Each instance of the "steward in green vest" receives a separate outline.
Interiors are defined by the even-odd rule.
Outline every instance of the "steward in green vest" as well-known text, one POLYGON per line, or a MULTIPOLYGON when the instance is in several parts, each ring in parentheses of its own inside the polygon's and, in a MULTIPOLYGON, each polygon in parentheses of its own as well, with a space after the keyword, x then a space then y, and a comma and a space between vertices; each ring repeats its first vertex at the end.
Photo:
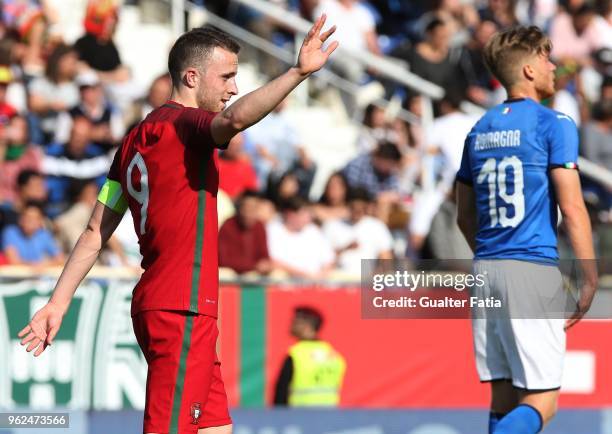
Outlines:
POLYGON ((298 339, 298 342, 290 347, 276 384, 274 400, 274 405, 305 406, 337 406, 340 400, 340 392, 346 368, 344 358, 328 343, 317 338, 323 321, 319 312, 309 307, 297 307, 291 326, 291 334, 298 339))

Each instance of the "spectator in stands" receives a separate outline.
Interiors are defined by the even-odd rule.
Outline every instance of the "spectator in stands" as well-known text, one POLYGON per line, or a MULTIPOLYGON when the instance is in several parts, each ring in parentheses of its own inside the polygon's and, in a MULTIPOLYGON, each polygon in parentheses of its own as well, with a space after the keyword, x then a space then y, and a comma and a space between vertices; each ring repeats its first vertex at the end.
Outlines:
POLYGON ((75 42, 75 48, 81 61, 85 62, 90 68, 96 71, 103 82, 108 83, 124 82, 130 79, 130 71, 122 64, 118 50, 113 40, 113 36, 115 31, 118 19, 118 6, 116 0, 89 0, 84 20, 85 34, 75 42))
MULTIPOLYGON (((410 248, 415 251, 421 250, 430 231, 432 222, 440 210, 444 203, 452 201, 452 194, 455 177, 460 165, 463 152, 465 138, 478 120, 478 116, 463 113, 460 109, 461 97, 456 93, 448 92, 439 104, 440 117, 436 118, 426 133, 426 145, 429 153, 437 155, 438 161, 436 175, 437 184, 435 189, 427 194, 416 195, 409 225, 409 234, 410 248), (447 134, 450 130, 453 134, 447 134)), ((444 212, 454 212, 454 204, 443 208, 444 212)), ((454 220, 451 218, 447 220, 454 224, 454 220)), ((460 232, 456 233, 461 241, 460 232)), ((448 234, 442 234, 443 238, 448 234)))
POLYGON ((388 138, 388 125, 384 108, 371 104, 366 107, 362 124, 362 128, 357 138, 357 152, 362 153, 371 152, 379 142, 388 138))
POLYGON ((592 52, 605 46, 612 47, 612 25, 603 18, 595 14, 595 10, 588 3, 580 1, 578 6, 571 5, 559 11, 552 21, 550 29, 550 37, 553 44, 551 55, 554 59, 571 58, 583 65, 591 63, 590 56, 592 52))
POLYGON ((247 130, 250 140, 254 143, 254 147, 250 152, 260 185, 264 186, 270 183, 275 183, 286 173, 291 170, 295 173, 299 180, 301 192, 309 192, 314 176, 315 166, 306 153, 297 130, 287 117, 285 111, 287 104, 286 100, 278 105, 269 115, 247 130))
POLYGON ((2 234, 2 243, 5 254, 9 264, 16 265, 49 266, 60 265, 63 263, 64 257, 52 235, 48 230, 44 228, 44 214, 42 209, 38 204, 28 203, 24 207, 19 216, 17 225, 12 225, 5 228, 2 234))
POLYGON ((26 119, 22 116, 14 115, 9 121, 7 125, 0 124, 0 200, 12 202, 16 199, 17 193, 17 178, 19 173, 24 169, 40 170, 42 159, 42 153, 38 147, 30 144, 28 136, 28 128, 26 119))
MULTIPOLYGON (((380 54, 374 18, 371 12, 360 2, 356 0, 321 0, 314 12, 314 16, 320 16, 323 12, 328 16, 327 23, 333 23, 337 28, 333 38, 339 42, 343 49, 355 55, 368 51, 374 54, 380 54)), ((355 83, 361 83, 364 79, 364 70, 361 63, 349 56, 335 58, 332 63, 332 67, 343 77, 355 83)))
POLYGON ((473 102, 481 106, 490 107, 503 101, 505 96, 505 92, 499 83, 492 75, 486 66, 483 55, 485 45, 489 39, 497 30, 496 24, 492 21, 484 20, 479 22, 473 31, 472 36, 466 47, 462 61, 462 67, 465 72, 468 82, 467 97, 473 102))
POLYGON ((37 130, 41 137, 32 136, 33 142, 47 144, 52 140, 57 126, 57 114, 79 104, 79 91, 74 79, 77 73, 77 54, 71 46, 59 45, 51 54, 47 62, 45 77, 33 79, 29 87, 29 108, 33 114, 37 115, 40 124, 37 130))
MULTIPOLYGON (((419 151, 424 148, 424 134, 422 126, 420 122, 408 124, 408 130, 411 146, 419 151)), ((415 115, 418 119, 422 119, 423 109, 423 98, 420 94, 410 93, 405 100, 403 104, 405 109, 415 115)))
POLYGON ((295 308, 294 316, 291 323, 290 334, 298 340, 289 349, 276 382, 273 402, 275 406, 308 407, 326 407, 337 406, 340 401, 341 389, 346 369, 346 363, 342 355, 335 350, 330 343, 320 339, 319 334, 323 321, 323 317, 316 309, 306 306, 300 306, 295 308))
POLYGON ((428 22, 434 17, 441 19, 447 24, 451 35, 451 45, 463 45, 469 39, 469 30, 475 27, 480 20, 478 12, 471 2, 465 2, 457 0, 435 0, 430 3, 432 10, 421 17, 420 21, 428 22))
POLYGON ((69 207, 69 187, 72 179, 94 179, 100 189, 104 181, 110 164, 109 154, 105 154, 103 150, 91 142, 90 133, 92 126, 90 121, 82 117, 78 117, 73 120, 72 130, 69 141, 65 144, 53 144, 47 149, 46 156, 43 161, 43 171, 46 176, 50 192, 50 203, 48 211, 49 216, 55 217, 69 207))
POLYGON ((602 84, 606 78, 612 76, 612 48, 602 48, 592 53, 593 64, 591 66, 583 67, 581 72, 580 77, 585 95, 589 103, 593 105, 599 101, 600 97, 602 84))
POLYGON ((475 124, 478 120, 479 116, 468 114, 460 110, 462 99, 460 93, 449 91, 438 104, 439 117, 435 118, 431 126, 425 133, 425 138, 426 146, 430 153, 436 153, 440 155, 442 159, 440 165, 441 169, 439 177, 446 191, 450 191, 454 182, 456 173, 459 169, 463 152, 465 138, 475 124))
POLYGON ((296 2, 290 0, 290 5, 296 10, 301 17, 310 21, 314 21, 315 17, 315 10, 319 3, 319 0, 298 0, 296 6, 296 2))
POLYGON ((350 161, 343 171, 348 183, 351 188, 364 187, 372 196, 376 198, 380 195, 387 192, 393 192, 398 190, 398 180, 397 173, 399 169, 402 156, 395 144, 388 142, 381 142, 373 152, 361 155, 350 161))
POLYGON ((129 113, 126 117, 127 119, 128 131, 132 129, 136 124, 142 120, 153 110, 161 106, 170 98, 172 86, 170 76, 167 72, 155 78, 152 83, 145 98, 137 101, 133 104, 129 113))
POLYGON ((17 224, 19 214, 23 209, 26 203, 34 202, 43 207, 46 205, 47 201, 48 192, 44 178, 39 172, 28 169, 24 169, 17 175, 17 194, 13 202, 0 202, 0 232, 7 226, 17 224))
POLYGON ((0 128, 7 125, 10 119, 18 113, 15 107, 8 102, 7 95, 8 88, 12 80, 12 73, 9 67, 5 66, 0 66, 0 128))
MULTIPOLYGON (((429 249, 424 249, 420 252, 427 254, 421 256, 425 259, 456 260, 468 260, 474 257, 471 249, 460 230, 457 224, 457 206, 454 198, 455 194, 450 193, 447 198, 440 206, 431 222, 428 236, 426 244, 429 249), (427 257, 428 252, 431 256, 427 257)), ((468 261, 447 265, 452 268, 455 267, 462 268, 468 261)), ((418 246, 412 243, 411 248, 417 248, 418 246)), ((414 241, 413 237, 410 241, 414 241)), ((420 247, 424 247, 422 243, 420 247)))
POLYGON ((272 271, 272 265, 268 251, 266 231, 265 227, 258 218, 258 208, 261 202, 258 194, 253 191, 247 190, 241 196, 236 203, 237 213, 234 217, 229 218, 221 227, 219 233, 219 266, 230 268, 240 274, 254 271, 264 275, 272 271))
POLYGON ((4 0, 0 2, 0 11, 3 23, 7 32, 12 32, 18 36, 20 41, 24 45, 23 62, 24 67, 30 74, 34 75, 43 70, 44 64, 42 53, 45 34, 47 30, 47 21, 44 8, 46 2, 33 0, 4 0))
POLYGON ((491 21, 495 23, 499 29, 505 29, 519 24, 516 14, 516 0, 487 0, 487 6, 479 10, 480 19, 482 20, 491 21))
POLYGON ((289 171, 284 174, 277 182, 271 181, 268 185, 266 193, 266 198, 270 200, 278 210, 282 205, 282 203, 291 198, 297 196, 307 200, 307 195, 301 195, 300 190, 299 179, 293 171, 289 171))
POLYGON ((109 100, 123 112, 127 111, 130 105, 143 94, 144 89, 132 80, 132 75, 130 69, 122 63, 118 49, 113 39, 117 25, 118 17, 118 0, 89 0, 84 23, 86 33, 74 43, 80 59, 89 68, 95 71, 103 83, 109 100))
MULTIPOLYGON (((420 180, 422 166, 421 162, 425 146, 422 144, 424 140, 422 129, 422 125, 415 123, 409 123, 397 118, 392 125, 394 129, 394 134, 399 143, 398 148, 402 156, 401 165, 398 178, 399 188, 399 193, 407 197, 413 195, 416 188, 420 180)), ((383 215, 378 217, 383 219, 383 215)))
POLYGON ((21 79, 23 75, 21 66, 18 63, 15 54, 17 43, 8 35, 0 38, 0 117, 9 115, 14 111, 21 113, 25 113, 27 106, 27 100, 26 89, 21 79), (9 108, 9 112, 5 111, 9 108))
POLYGON ((438 18, 433 18, 425 28, 425 38, 407 53, 407 60, 410 66, 410 70, 414 73, 446 89, 452 88, 465 91, 467 84, 465 76, 460 64, 462 47, 451 48, 450 43, 450 32, 447 24, 442 20, 438 18))
POLYGON ((66 143, 69 139, 73 121, 77 117, 83 117, 89 120, 92 126, 90 133, 92 142, 105 150, 110 150, 122 139, 124 128, 122 117, 118 110, 106 100, 101 83, 96 74, 87 70, 76 77, 76 83, 79 87, 80 99, 79 104, 59 114, 54 139, 54 143, 66 143))
POLYGON ((524 25, 535 25, 543 29, 548 29, 551 20, 557 11, 558 7, 558 3, 562 3, 557 0, 518 0, 516 4, 516 15, 519 22, 524 25))
POLYGON ((333 220, 327 221, 323 227, 323 232, 332 245, 337 255, 337 265, 340 270, 357 276, 361 276, 361 259, 392 259, 392 236, 386 225, 378 219, 368 215, 373 205, 372 198, 366 189, 358 188, 350 191, 348 204, 350 212, 349 219, 333 220))
POLYGON ((323 192, 318 204, 316 204, 312 207, 313 215, 318 222, 323 223, 329 220, 344 219, 349 217, 349 211, 347 202, 348 192, 348 184, 343 172, 334 172, 329 178, 323 192))
POLYGON ((227 149, 223 151, 220 155, 218 163, 219 167, 219 189, 225 191, 234 200, 246 190, 257 190, 258 185, 256 174, 247 155, 243 149, 245 137, 244 133, 239 133, 232 138, 227 149))
MULTIPOLYGON (((584 125, 581 132, 581 152, 585 158, 596 164, 600 165, 608 170, 612 170, 612 77, 607 77, 601 87, 601 95, 600 100, 594 108, 593 119, 584 125)), ((600 205, 601 209, 609 208, 612 204, 610 200, 610 192, 604 188, 596 186, 595 191, 599 193, 600 205)))
MULTIPOLYGON (((71 207, 53 221, 53 225, 59 244, 64 252, 70 252, 78 240, 89 220, 97 199, 99 189, 97 184, 94 180, 88 179, 75 179, 70 182, 69 192, 71 207)), ((109 240, 100 259, 100 263, 108 263, 111 265, 119 265, 132 268, 136 271, 141 271, 137 261, 133 261, 117 236, 120 234, 115 233, 109 240)), ((128 223, 133 225, 132 218, 124 218, 130 222, 128 223)), ((137 240, 134 242, 138 250, 137 240)))
POLYGON ((69 188, 70 208, 60 215, 54 221, 55 231, 63 251, 70 252, 80 237, 88 222, 97 199, 98 191, 98 186, 95 181, 86 179, 84 180, 77 179, 71 180, 69 188))
POLYGON ((298 197, 293 197, 282 203, 281 212, 282 218, 269 222, 267 226, 268 244, 268 250, 273 261, 274 267, 287 273, 293 278, 321 279, 325 278, 331 270, 335 261, 335 257, 332 247, 318 227, 311 223, 311 218, 305 201, 298 197))

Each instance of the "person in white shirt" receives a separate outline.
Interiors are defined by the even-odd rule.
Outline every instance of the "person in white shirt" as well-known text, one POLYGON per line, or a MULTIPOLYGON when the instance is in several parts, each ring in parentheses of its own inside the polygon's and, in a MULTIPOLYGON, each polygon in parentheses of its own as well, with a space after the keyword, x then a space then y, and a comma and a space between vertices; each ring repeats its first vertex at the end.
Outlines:
POLYGON ((331 243, 337 254, 337 267, 344 272, 359 276, 361 272, 361 259, 392 259, 392 246, 393 242, 391 234, 386 225, 380 219, 367 215, 368 209, 373 205, 372 199, 368 191, 362 188, 355 188, 349 192, 349 218, 344 220, 332 220, 325 223, 323 227, 324 234, 331 243))
MULTIPOLYGON (((327 15, 329 23, 333 22, 337 27, 335 34, 335 40, 339 42, 342 49, 357 56, 364 51, 369 51, 375 54, 380 54, 380 49, 378 44, 374 18, 371 12, 357 0, 321 0, 313 13, 315 17, 323 13, 327 15)), ((336 57, 332 63, 332 67, 344 77, 351 81, 359 83, 363 78, 363 68, 361 62, 345 57, 336 57)))
MULTIPOLYGON (((460 110, 461 96, 457 91, 448 91, 440 103, 440 116, 435 119, 430 129, 426 130, 425 137, 426 147, 431 153, 438 152, 441 157, 441 169, 438 176, 439 180, 433 191, 418 195, 415 199, 412 216, 409 224, 410 242, 411 249, 416 252, 421 250, 430 231, 433 220, 445 201, 452 200, 449 196, 452 192, 455 176, 460 166, 464 145, 464 139, 478 120, 477 116, 464 113, 460 110)), ((453 224, 452 231, 458 231, 458 227, 453 224)))
POLYGON ((268 250, 275 268, 285 271, 292 277, 317 280, 325 278, 332 268, 335 260, 335 254, 329 242, 318 227, 311 222, 311 217, 305 201, 299 197, 295 196, 281 203, 281 210, 282 218, 273 220, 267 224, 268 250))

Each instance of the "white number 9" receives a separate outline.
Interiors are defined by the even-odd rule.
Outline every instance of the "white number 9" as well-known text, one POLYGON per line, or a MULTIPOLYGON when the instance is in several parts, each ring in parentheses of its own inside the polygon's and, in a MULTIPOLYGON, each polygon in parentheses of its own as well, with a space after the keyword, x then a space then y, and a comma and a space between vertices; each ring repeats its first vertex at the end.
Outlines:
POLYGON ((149 199, 148 174, 147 168, 144 159, 140 153, 136 153, 129 165, 127 169, 127 178, 126 180, 128 192, 141 206, 140 215, 141 213, 140 224, 140 233, 141 235, 145 234, 145 228, 147 217, 147 211, 149 199), (132 172, 135 165, 140 173, 140 190, 135 189, 132 183, 132 172))

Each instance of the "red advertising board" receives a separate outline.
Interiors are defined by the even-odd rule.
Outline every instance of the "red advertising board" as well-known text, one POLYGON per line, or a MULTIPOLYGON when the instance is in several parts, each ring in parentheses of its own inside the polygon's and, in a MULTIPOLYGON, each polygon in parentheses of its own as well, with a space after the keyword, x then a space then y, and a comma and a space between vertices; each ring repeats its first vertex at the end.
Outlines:
MULTIPOLYGON (((268 287, 261 291, 264 312, 251 312, 248 306, 241 306, 245 289, 222 288, 221 353, 225 381, 232 405, 244 404, 244 399, 241 395, 242 384, 250 384, 249 395, 262 393, 262 402, 270 404, 275 380, 287 350, 293 341, 289 334, 289 326, 294 308, 299 305, 308 305, 317 309, 323 314, 325 320, 320 336, 331 343, 347 360, 347 369, 341 403, 344 407, 397 408, 464 408, 487 407, 489 398, 488 386, 478 381, 474 363, 470 321, 463 319, 407 319, 367 320, 361 318, 361 302, 359 288, 323 288, 319 287, 285 288, 268 287), (266 327, 259 343, 263 346, 262 366, 252 363, 241 363, 236 360, 246 357, 245 352, 260 352, 262 348, 250 348, 240 344, 243 334, 252 332, 253 322, 246 328, 240 325, 245 321, 242 316, 251 314, 262 317, 260 327, 266 327), (258 376, 260 367, 265 370, 261 391, 253 390, 251 382, 244 382, 250 376, 258 376)), ((576 408, 612 407, 612 323, 604 321, 584 321, 568 333, 568 350, 570 355, 566 369, 575 388, 572 393, 562 392, 561 406, 576 408)))

